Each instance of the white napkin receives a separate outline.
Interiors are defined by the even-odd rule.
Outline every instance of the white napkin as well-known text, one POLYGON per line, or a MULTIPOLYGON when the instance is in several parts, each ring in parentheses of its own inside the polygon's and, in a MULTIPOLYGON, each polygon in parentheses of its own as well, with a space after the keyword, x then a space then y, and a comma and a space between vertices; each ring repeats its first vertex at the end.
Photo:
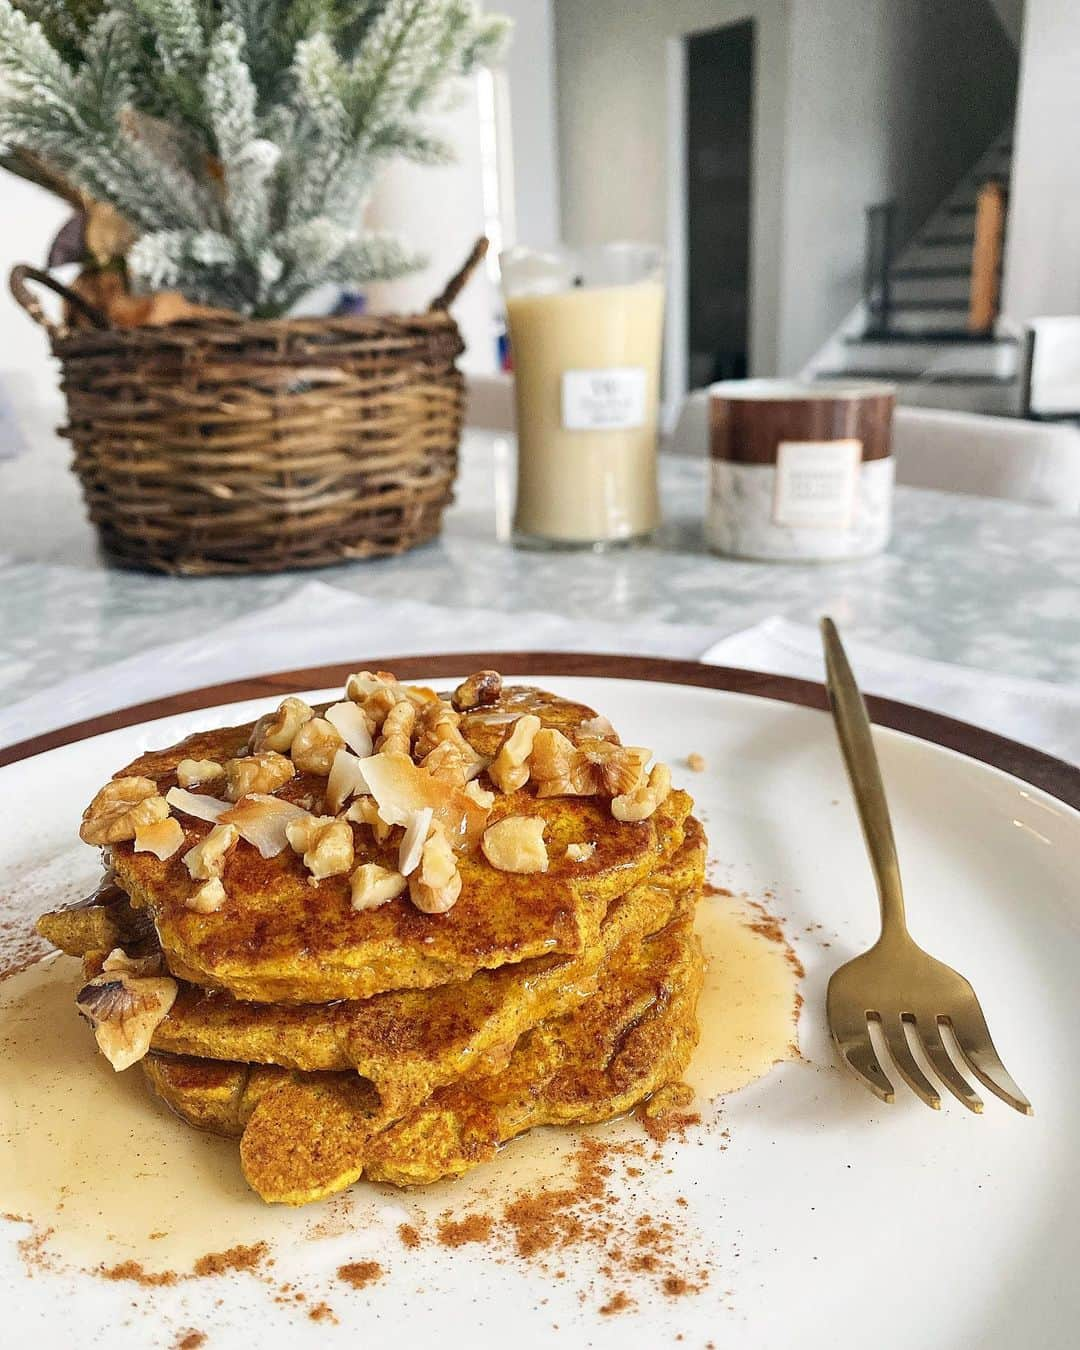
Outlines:
MULTIPOLYGON (((996 675, 968 667, 907 656, 844 636, 844 643, 857 678, 864 691, 939 712, 998 733, 1074 763, 1080 762, 1080 693, 1068 687, 1039 681, 996 675)), ((817 628, 774 617, 716 642, 699 658, 709 664, 733 666, 824 681, 821 641, 817 628)))
POLYGON ((501 650, 564 650, 695 658, 715 635, 714 628, 649 621, 637 623, 581 622, 542 612, 513 613, 436 606, 423 602, 375 600, 320 582, 303 583, 288 599, 218 627, 197 638, 162 646, 71 678, 0 711, 0 747, 113 710, 182 691, 286 669, 352 661, 361 667, 374 658, 442 652, 501 650))

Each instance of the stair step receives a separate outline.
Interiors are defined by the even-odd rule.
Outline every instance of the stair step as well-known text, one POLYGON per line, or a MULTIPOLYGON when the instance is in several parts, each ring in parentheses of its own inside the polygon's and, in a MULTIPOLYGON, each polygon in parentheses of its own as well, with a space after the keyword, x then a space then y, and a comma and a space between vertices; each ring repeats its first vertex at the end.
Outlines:
POLYGON ((973 242, 973 235, 969 233, 952 235, 940 234, 927 235, 921 238, 917 237, 913 243, 920 247, 959 246, 971 246, 973 242))
POLYGON ((847 368, 816 371, 814 378, 824 380, 843 380, 850 379, 883 380, 907 384, 943 385, 1008 386, 1016 383, 1016 377, 981 373, 953 372, 929 373, 923 377, 906 369, 880 370, 860 368, 847 368))
POLYGON ((895 281, 906 280, 969 278, 971 271, 970 267, 956 266, 916 266, 895 267, 890 269, 890 278, 895 281))
POLYGON ((1003 345, 1016 346, 1020 343, 1016 337, 1007 335, 985 334, 973 334, 965 330, 941 330, 898 332, 890 330, 884 331, 868 331, 860 336, 848 336, 843 340, 848 344, 857 344, 865 342, 884 343, 968 343, 981 346, 992 345, 1003 345))
POLYGON ((943 311, 966 312, 969 308, 969 302, 968 298, 920 299, 892 298, 890 308, 894 311, 943 311))

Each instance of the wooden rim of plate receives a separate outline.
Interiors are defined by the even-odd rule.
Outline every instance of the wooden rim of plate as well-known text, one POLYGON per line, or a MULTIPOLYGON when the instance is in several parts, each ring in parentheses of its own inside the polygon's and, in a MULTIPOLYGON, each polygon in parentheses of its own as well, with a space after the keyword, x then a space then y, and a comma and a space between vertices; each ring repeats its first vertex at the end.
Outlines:
MULTIPOLYGON (((349 673, 358 669, 391 669, 403 679, 439 678, 490 667, 509 675, 594 677, 669 683, 744 694, 827 711, 824 686, 804 679, 689 661, 583 653, 526 651, 487 653, 467 652, 405 657, 368 657, 351 662, 288 670, 209 686, 130 706, 63 727, 0 749, 0 767, 58 747, 158 718, 224 704, 343 684, 349 673)), ((867 696, 868 711, 875 723, 959 753, 1003 771, 1080 811, 1080 768, 992 732, 931 711, 876 696, 867 696)))

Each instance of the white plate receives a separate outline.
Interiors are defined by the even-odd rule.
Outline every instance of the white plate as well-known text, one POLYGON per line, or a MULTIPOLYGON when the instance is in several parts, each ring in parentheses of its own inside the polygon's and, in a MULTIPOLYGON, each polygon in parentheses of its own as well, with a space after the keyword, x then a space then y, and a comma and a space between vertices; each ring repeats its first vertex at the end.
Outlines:
MULTIPOLYGON (((331 1275, 338 1263, 378 1252, 388 1270, 385 1279, 361 1292, 339 1285, 329 1298, 338 1323, 316 1323, 267 1297, 246 1274, 151 1291, 81 1275, 27 1274, 16 1245, 26 1229, 0 1221, 0 1269, 5 1345, 171 1346, 184 1326, 206 1330, 209 1346, 289 1347, 311 1343, 528 1347, 555 1344, 613 1347, 706 1346, 890 1349, 1074 1345, 1080 1313, 1077 1129, 1080 1121, 1076 1045, 1080 1014, 1080 913, 1074 893, 1080 850, 1080 815, 1043 793, 984 765, 891 731, 876 734, 893 811, 913 929, 928 949, 966 973, 979 993, 1003 1058, 1035 1105, 1035 1118, 1024 1119, 991 1098, 981 1119, 954 1103, 934 1114, 908 1094, 883 1107, 837 1066, 823 1020, 823 990, 829 971, 876 936, 876 901, 830 721, 821 713, 745 696, 681 686, 560 677, 543 683, 602 709, 632 739, 676 765, 692 750, 706 756, 707 773, 677 775, 696 796, 708 829, 714 882, 757 896, 769 891, 806 967, 801 1061, 787 1064, 717 1108, 730 1135, 722 1152, 716 1130, 669 1146, 667 1161, 636 1183, 659 1213, 680 1193, 688 1196, 687 1220, 712 1274, 704 1293, 675 1300, 635 1289, 636 1311, 601 1317, 587 1271, 572 1264, 559 1282, 511 1259, 497 1266, 483 1245, 450 1250, 431 1243, 409 1253, 385 1236, 410 1203, 360 1197, 354 1233, 301 1242, 294 1215, 276 1209, 275 1281, 331 1275)), ((101 781, 133 755, 201 728, 246 720, 269 706, 262 700, 174 717, 74 744, 0 771, 0 917, 34 912, 79 893, 96 872, 93 855, 74 840, 80 810, 101 781)), ((186 1202, 205 1211, 208 1236, 214 1232, 213 1197, 189 1195, 186 1202)), ((86 1039, 73 1015, 70 1036, 86 1039)))

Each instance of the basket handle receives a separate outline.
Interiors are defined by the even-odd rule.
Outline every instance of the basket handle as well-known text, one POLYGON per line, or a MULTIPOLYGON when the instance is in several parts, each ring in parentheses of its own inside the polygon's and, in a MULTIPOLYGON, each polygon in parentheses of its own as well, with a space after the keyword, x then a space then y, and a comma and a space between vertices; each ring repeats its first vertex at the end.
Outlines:
POLYGON ((429 304, 429 311, 446 311, 453 304, 473 273, 488 251, 489 241, 485 236, 481 236, 476 242, 461 268, 449 280, 442 293, 429 304))
POLYGON ((87 317, 94 326, 100 329, 108 329, 111 325, 105 313, 75 292, 56 280, 46 272, 25 264, 19 264, 12 268, 9 280, 10 290, 17 303, 26 311, 33 320, 45 329, 51 339, 55 341, 67 335, 65 326, 53 324, 46 316, 39 302, 30 291, 27 282, 33 281, 52 291, 87 317))

